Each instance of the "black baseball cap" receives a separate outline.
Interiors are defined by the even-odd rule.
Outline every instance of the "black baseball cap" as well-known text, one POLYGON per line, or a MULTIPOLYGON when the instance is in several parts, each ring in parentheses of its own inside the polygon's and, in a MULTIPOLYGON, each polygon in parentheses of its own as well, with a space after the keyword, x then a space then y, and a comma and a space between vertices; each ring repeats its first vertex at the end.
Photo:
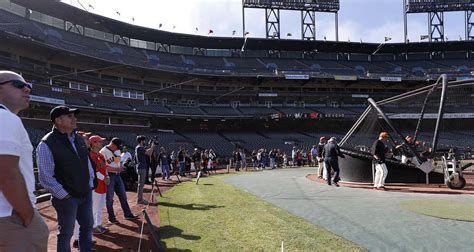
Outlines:
POLYGON ((123 144, 122 140, 117 137, 113 137, 115 138, 112 138, 111 143, 115 145, 118 149, 122 149, 121 148, 123 144))
POLYGON ((80 113, 79 109, 72 109, 66 106, 62 105, 60 106, 54 107, 50 112, 50 117, 52 122, 54 122, 54 118, 55 119, 63 115, 65 115, 73 113, 76 115, 80 113))

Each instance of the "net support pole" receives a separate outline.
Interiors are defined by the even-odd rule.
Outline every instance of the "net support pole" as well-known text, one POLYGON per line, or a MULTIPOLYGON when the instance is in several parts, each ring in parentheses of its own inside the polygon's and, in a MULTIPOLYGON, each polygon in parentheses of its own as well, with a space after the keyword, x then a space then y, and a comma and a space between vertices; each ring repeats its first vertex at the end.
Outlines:
POLYGON ((442 74, 437 81, 441 80, 442 88, 440 100, 440 104, 439 108, 438 113, 435 130, 433 137, 432 148, 432 153, 435 153, 437 146, 439 135, 439 130, 442 118, 443 118, 444 112, 444 108, 446 97, 446 91, 448 83, 448 79, 446 74, 442 74))
POLYGON ((413 148, 405 139, 401 133, 396 129, 392 123, 386 115, 372 98, 368 98, 368 100, 369 104, 373 107, 384 120, 393 131, 401 138, 408 148, 413 155, 420 161, 420 158, 418 154, 413 148))

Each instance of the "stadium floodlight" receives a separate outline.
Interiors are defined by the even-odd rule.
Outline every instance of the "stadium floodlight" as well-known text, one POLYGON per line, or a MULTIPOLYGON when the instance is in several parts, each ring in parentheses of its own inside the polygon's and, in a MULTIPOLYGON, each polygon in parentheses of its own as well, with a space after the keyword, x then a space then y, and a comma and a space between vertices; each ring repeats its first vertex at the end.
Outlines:
POLYGON ((338 12, 340 8, 339 0, 319 0, 315 1, 289 0, 243 0, 243 6, 247 8, 274 8, 286 10, 306 10, 322 12, 338 12))
POLYGON ((436 12, 459 11, 465 11, 474 10, 473 0, 406 0, 406 13, 417 13, 436 12))
POLYGON ((243 31, 245 31, 245 8, 252 8, 265 9, 265 17, 266 37, 267 39, 274 38, 280 39, 280 10, 299 11, 301 12, 301 36, 302 40, 314 40, 316 37, 316 25, 315 12, 320 12, 333 13, 335 17, 335 35, 336 41, 339 41, 338 24, 338 12, 340 8, 340 0, 242 0, 242 9, 243 31), (274 30, 278 32, 278 36, 273 35, 274 30))

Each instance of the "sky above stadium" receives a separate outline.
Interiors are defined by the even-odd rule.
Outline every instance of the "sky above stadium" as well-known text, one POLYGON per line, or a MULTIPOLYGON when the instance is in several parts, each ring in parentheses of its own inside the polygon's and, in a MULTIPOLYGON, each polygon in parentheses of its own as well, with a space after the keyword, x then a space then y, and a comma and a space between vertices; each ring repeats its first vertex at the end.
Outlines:
MULTIPOLYGON (((64 2, 94 13, 137 25, 174 32, 194 34, 208 36, 223 36, 232 37, 235 30, 235 36, 242 36, 242 0, 236 0, 99 0, 61 0, 64 2), (210 29, 214 32, 209 34, 210 29)), ((391 42, 403 42, 403 0, 340 0, 339 25, 339 41, 366 42, 382 42, 386 36, 392 38, 391 42)), ((301 14, 297 11, 280 11, 281 38, 294 39, 301 39, 301 14), (287 36, 290 32, 291 36, 287 36)), ((448 41, 464 39, 464 12, 450 12, 445 14, 445 35, 448 41)), ((251 37, 265 37, 265 13, 263 9, 245 9, 246 29, 251 37)), ((335 40, 334 14, 324 13, 316 13, 316 35, 317 39, 335 40)), ((420 41, 420 35, 428 35, 428 21, 427 14, 408 14, 409 40, 415 42, 420 41)))

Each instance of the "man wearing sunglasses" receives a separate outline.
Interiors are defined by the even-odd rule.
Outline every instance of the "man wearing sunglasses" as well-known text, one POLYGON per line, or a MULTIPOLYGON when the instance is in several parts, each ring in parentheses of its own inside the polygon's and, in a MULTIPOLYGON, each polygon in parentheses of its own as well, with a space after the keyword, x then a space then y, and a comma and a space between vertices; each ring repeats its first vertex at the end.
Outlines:
POLYGON ((47 244, 49 233, 48 228, 35 207, 36 199, 34 194, 35 184, 32 155, 33 147, 21 120, 17 115, 20 111, 28 108, 31 89, 31 85, 25 82, 22 76, 10 71, 0 71, 0 251, 47 251, 47 244))

